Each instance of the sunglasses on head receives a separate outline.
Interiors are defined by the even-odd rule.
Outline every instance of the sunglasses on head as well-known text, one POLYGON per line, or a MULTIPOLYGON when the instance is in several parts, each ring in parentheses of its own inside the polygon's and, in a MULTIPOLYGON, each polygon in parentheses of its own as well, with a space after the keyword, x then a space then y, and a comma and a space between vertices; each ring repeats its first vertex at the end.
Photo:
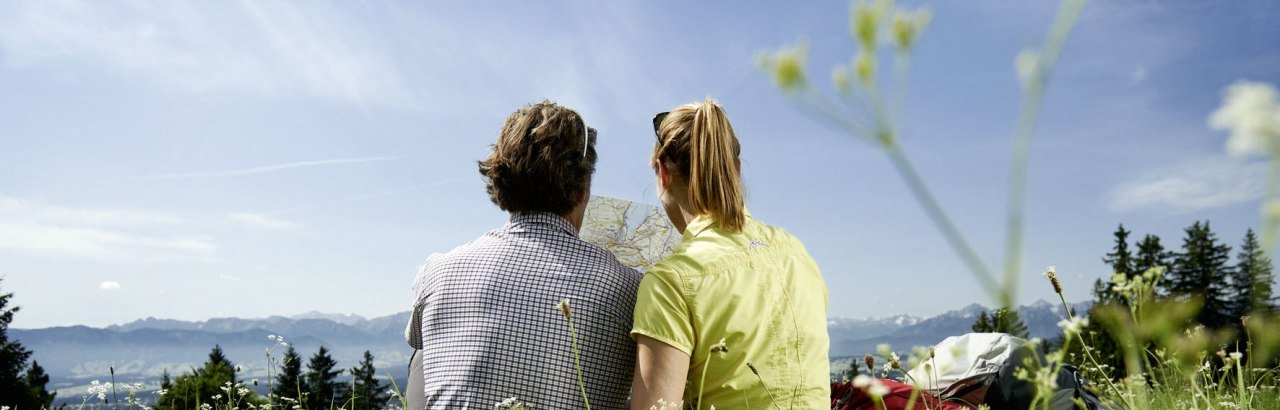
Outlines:
POLYGON ((670 111, 658 113, 654 116, 652 121, 655 135, 660 141, 661 137, 659 131, 660 127, 662 123, 668 115, 670 111))

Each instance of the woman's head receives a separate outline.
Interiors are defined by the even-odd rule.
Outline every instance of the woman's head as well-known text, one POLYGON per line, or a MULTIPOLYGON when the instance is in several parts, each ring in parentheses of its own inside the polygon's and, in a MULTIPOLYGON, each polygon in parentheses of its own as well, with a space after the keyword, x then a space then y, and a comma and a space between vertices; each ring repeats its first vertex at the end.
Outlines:
POLYGON ((590 180, 595 168, 597 156, 595 149, 596 131, 588 127, 580 115, 571 109, 545 100, 517 110, 507 118, 489 157, 479 162, 479 171, 486 181, 486 189, 492 201, 502 209, 511 213, 532 212, 547 212, 564 215, 574 210, 589 191, 590 180))
POLYGON ((718 221, 722 229, 733 232, 740 231, 745 222, 744 197, 740 174, 740 146, 723 108, 708 97, 704 102, 683 105, 653 120, 658 139, 652 158, 652 164, 655 170, 665 171, 670 177, 660 175, 660 179, 671 179, 663 183, 666 190, 676 189, 682 191, 684 200, 692 213, 709 215, 718 221))

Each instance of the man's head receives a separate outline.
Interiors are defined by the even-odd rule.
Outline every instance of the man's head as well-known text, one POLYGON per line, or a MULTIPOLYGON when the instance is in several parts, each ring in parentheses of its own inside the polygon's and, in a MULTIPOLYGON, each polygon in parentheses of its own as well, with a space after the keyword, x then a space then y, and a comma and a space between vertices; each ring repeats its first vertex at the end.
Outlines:
POLYGON ((492 201, 502 209, 512 213, 547 212, 566 216, 580 212, 590 191, 590 183, 597 157, 595 149, 596 131, 589 128, 578 113, 566 107, 545 100, 517 110, 507 118, 489 157, 479 162, 479 171, 486 180, 486 188, 492 201))

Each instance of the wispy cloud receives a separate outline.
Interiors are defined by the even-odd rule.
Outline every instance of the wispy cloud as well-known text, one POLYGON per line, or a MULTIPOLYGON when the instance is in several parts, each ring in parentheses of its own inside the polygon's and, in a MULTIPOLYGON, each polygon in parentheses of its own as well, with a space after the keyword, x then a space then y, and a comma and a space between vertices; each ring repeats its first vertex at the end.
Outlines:
POLYGON ((49 204, 36 201, 4 196, 0 196, 0 216, 21 214, 33 218, 54 223, 65 224, 95 226, 148 226, 161 225, 168 226, 183 223, 184 219, 174 215, 158 212, 128 210, 76 208, 49 204))
POLYGON ((275 172, 293 169, 334 165, 352 164, 385 161, 397 159, 396 157, 365 157, 361 158, 353 158, 318 160, 293 162, 237 169, 206 172, 169 173, 141 177, 141 179, 188 179, 211 178, 225 178, 238 177, 275 172))
POLYGON ((259 229, 270 230, 286 230, 295 228, 299 225, 293 222, 287 221, 270 216, 261 214, 249 213, 233 213, 228 215, 227 220, 229 222, 259 229))
POLYGON ((176 255, 207 255, 218 249, 213 239, 207 236, 184 233, 156 233, 157 229, 172 231, 174 227, 183 223, 183 219, 169 214, 148 211, 80 208, 49 204, 43 202, 10 197, 0 197, 0 250, 29 254, 109 260, 148 260, 163 259, 176 255))
POLYGON ((413 100, 388 52, 379 46, 365 25, 355 24, 339 3, 244 2, 146 2, 104 3, 92 1, 19 1, 0 4, 0 55, 12 66, 65 66, 69 63, 133 74, 138 81, 150 82, 167 89, 201 93, 216 92, 249 93, 263 96, 302 95, 365 104, 405 105, 413 100))
POLYGON ((278 215, 296 212, 323 206, 354 202, 369 199, 390 196, 448 184, 457 181, 459 178, 454 178, 437 181, 412 185, 404 187, 355 195, 343 198, 300 205, 276 211, 270 213, 270 215, 278 215))
POLYGON ((1242 162, 1223 156, 1218 156, 1196 161, 1192 161, 1163 170, 1156 170, 1132 182, 1123 184, 1113 190, 1111 209, 1117 211, 1153 210, 1180 213, 1224 207, 1258 199, 1263 191, 1266 164, 1259 162, 1242 162))
POLYGON ((99 286, 100 289, 106 291, 112 291, 120 289, 120 284, 115 281, 103 281, 99 286))

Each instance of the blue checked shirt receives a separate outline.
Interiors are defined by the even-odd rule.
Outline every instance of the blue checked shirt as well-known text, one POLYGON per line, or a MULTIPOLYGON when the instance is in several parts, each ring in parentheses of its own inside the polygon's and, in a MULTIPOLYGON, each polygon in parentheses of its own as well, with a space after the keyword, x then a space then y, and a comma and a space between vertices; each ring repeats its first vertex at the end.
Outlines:
POLYGON ((641 274, 622 264, 610 253, 580 239, 570 221, 550 213, 514 214, 508 224, 450 252, 430 256, 414 281, 416 319, 406 335, 411 345, 420 346, 421 374, 424 409, 462 408, 491 409, 504 399, 515 398, 536 409, 575 409, 584 407, 577 379, 569 323, 555 304, 567 298, 571 306, 586 393, 593 408, 618 409, 625 408, 634 368, 635 345, 629 334, 641 274))

